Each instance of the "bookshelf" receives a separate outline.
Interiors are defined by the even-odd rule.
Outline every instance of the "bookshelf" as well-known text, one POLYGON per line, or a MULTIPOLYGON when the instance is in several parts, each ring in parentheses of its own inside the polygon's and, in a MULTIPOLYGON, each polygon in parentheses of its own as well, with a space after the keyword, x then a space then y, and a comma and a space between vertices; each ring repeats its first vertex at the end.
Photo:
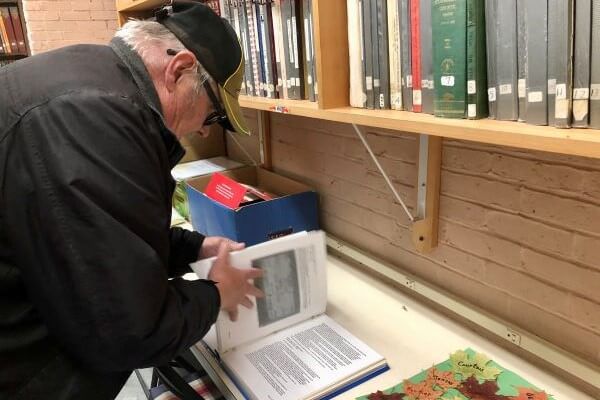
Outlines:
MULTIPOLYGON (((240 96, 240 102, 243 107, 259 111, 261 120, 268 121, 265 112, 274 112, 305 117, 386 129, 429 136, 429 147, 418 164, 426 169, 426 194, 425 199, 427 214, 413 224, 413 241, 417 250, 427 253, 437 245, 437 235, 442 139, 446 138, 479 142, 489 144, 595 158, 600 158, 600 130, 586 129, 562 129, 546 126, 535 126, 522 123, 487 119, 475 120, 438 118, 427 114, 393 110, 374 110, 354 108, 349 106, 349 59, 346 0, 313 0, 313 16, 315 31, 315 52, 318 81, 318 103, 301 100, 272 99, 248 96, 240 96)), ((152 11, 166 2, 159 0, 116 0, 120 24, 124 23, 129 17, 150 16, 152 11)))
POLYGON ((30 53, 30 49, 28 39, 28 35, 27 28, 24 17, 23 10, 22 0, 0 0, 0 7, 5 6, 14 7, 18 8, 19 18, 23 32, 26 51, 25 53, 4 53, 0 54, 0 61, 13 61, 24 58, 28 57, 30 53))
MULTIPOLYGON (((388 129, 418 134, 425 134, 439 137, 480 142, 490 144, 596 158, 600 158, 600 130, 588 129, 562 129, 546 126, 536 126, 518 122, 485 119, 481 120, 460 120, 439 118, 426 114, 392 110, 372 110, 349 107, 349 80, 346 0, 313 0, 313 15, 315 23, 315 47, 317 66, 319 101, 314 103, 308 101, 271 99, 247 96, 241 96, 240 104, 244 107, 261 111, 279 112, 300 116, 388 129)), ((143 15, 151 15, 151 10, 165 4, 165 0, 117 0, 117 9, 122 24, 128 18, 143 15)))

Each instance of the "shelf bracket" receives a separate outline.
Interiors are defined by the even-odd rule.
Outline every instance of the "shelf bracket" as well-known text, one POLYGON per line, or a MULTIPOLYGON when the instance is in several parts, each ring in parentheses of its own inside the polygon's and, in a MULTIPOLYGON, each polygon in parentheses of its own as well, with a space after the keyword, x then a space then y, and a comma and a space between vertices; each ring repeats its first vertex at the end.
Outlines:
POLYGON ((422 253, 427 253, 437 246, 438 242, 439 210, 439 205, 441 178, 442 138, 438 136, 432 136, 420 133, 419 138, 418 194, 417 195, 417 217, 412 227, 412 235, 413 243, 417 250, 422 253))

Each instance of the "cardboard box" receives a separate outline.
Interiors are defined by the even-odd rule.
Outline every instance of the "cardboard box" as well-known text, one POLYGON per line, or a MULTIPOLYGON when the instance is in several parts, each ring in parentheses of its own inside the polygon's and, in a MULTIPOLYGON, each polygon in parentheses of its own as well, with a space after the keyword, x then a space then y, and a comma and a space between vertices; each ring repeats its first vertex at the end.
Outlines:
POLYGON ((192 225, 194 229, 208 236, 223 236, 239 242, 243 242, 249 246, 292 233, 319 229, 318 218, 318 194, 306 185, 257 167, 245 167, 221 173, 239 182, 254 186, 280 196, 272 200, 252 204, 233 210, 207 197, 203 192, 210 179, 210 175, 187 181, 187 191, 192 225))
POLYGON ((212 174, 212 173, 241 167, 244 165, 231 159, 224 157, 215 157, 207 159, 193 161, 176 165, 171 172, 176 183, 175 191, 173 195, 173 207, 184 219, 189 220, 189 207, 185 182, 186 180, 197 177, 212 174))

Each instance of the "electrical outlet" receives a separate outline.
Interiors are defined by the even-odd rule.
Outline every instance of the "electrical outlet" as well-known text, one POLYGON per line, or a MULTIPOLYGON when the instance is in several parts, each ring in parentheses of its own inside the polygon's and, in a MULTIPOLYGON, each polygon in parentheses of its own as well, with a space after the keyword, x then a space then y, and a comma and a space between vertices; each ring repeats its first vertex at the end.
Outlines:
POLYGON ((413 290, 415 289, 415 281, 409 278, 406 278, 405 281, 405 286, 410 289, 413 290))
POLYGON ((521 342, 521 338, 520 334, 513 330, 509 328, 507 328, 506 335, 506 339, 512 343, 517 345, 518 346, 519 346, 521 342))

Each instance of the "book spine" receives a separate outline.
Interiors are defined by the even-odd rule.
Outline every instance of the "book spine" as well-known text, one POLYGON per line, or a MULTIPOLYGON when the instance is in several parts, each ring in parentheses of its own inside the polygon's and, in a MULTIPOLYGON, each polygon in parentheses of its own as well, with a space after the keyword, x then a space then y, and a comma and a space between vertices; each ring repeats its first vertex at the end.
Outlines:
POLYGON ((378 29, 378 12, 377 12, 379 0, 371 0, 371 34, 372 46, 370 49, 372 54, 373 74, 373 100, 375 110, 380 108, 379 104, 380 86, 381 85, 380 78, 379 44, 378 29))
POLYGON ((303 35, 305 47, 304 48, 304 57, 306 61, 305 66, 305 71, 306 80, 305 85, 307 94, 309 100, 314 102, 315 98, 313 74, 313 67, 314 61, 312 57, 312 42, 310 22, 311 6, 310 0, 303 0, 302 4, 303 8, 303 35))
POLYGON ((4 48, 6 53, 9 54, 16 52, 17 48, 13 49, 11 45, 11 41, 8 33, 8 29, 10 29, 10 24, 9 26, 8 20, 4 15, 4 10, 3 6, 0 10, 0 34, 4 43, 4 48))
POLYGON ((575 10, 574 5, 574 0, 550 0, 555 11, 556 20, 551 26, 559 32, 556 36, 553 47, 554 52, 548 60, 548 66, 552 65, 556 72, 556 89, 554 109, 548 107, 548 114, 554 114, 554 125, 559 128, 567 128, 571 127, 573 99, 573 35, 575 10))
POLYGON ((378 38, 379 54, 380 76, 379 108, 384 109, 390 109, 390 68, 388 35, 387 20, 387 9, 386 0, 377 0, 378 16, 378 38))
MULTIPOLYGON (((234 30, 235 31, 241 46, 242 52, 244 56, 244 59, 248 60, 248 57, 244 43, 243 36, 241 33, 242 27, 241 23, 237 14, 230 13, 229 2, 228 0, 222 0, 220 3, 221 10, 225 11, 223 12, 223 18, 227 20, 234 30)), ((247 94, 247 86, 246 79, 245 76, 242 82, 240 93, 247 94)))
POLYGON ((467 118, 472 119, 478 119, 488 117, 488 103, 486 87, 487 83, 486 44, 486 35, 485 12, 484 3, 478 0, 467 0, 467 48, 466 52, 467 56, 467 118))
POLYGON ((312 64, 312 74, 314 82, 313 84, 313 88, 315 99, 315 101, 318 101, 318 78, 316 57, 315 46, 315 33, 313 19, 313 0, 309 0, 310 5, 309 8, 309 22, 311 42, 311 57, 313 61, 312 64))
POLYGON ((390 108, 397 110, 402 110, 402 89, 401 85, 402 77, 401 59, 400 30, 400 19, 399 0, 389 0, 387 4, 388 50, 389 54, 390 78, 390 108))
POLYGON ((244 2, 234 1, 230 3, 230 9, 232 14, 238 19, 245 49, 245 55, 246 59, 245 66, 246 92, 249 95, 255 95, 255 79, 253 55, 253 49, 251 43, 250 25, 248 20, 248 16, 244 2))
POLYGON ((231 25, 232 18, 231 17, 230 11, 227 0, 219 0, 219 7, 221 11, 221 17, 228 21, 231 25))
MULTIPOLYGON (((527 123, 538 125, 548 125, 547 113, 548 105, 547 100, 549 84, 547 70, 548 51, 547 42, 547 0, 527 0, 525 7, 527 36, 526 41, 528 58, 526 71, 527 93, 527 106, 525 119, 527 123)), ((555 87, 556 83, 554 80, 554 87, 550 90, 555 93, 555 87)))
POLYGON ((434 114, 434 98, 435 94, 434 90, 435 84, 433 76, 433 47, 432 24, 432 0, 420 0, 420 6, 419 10, 420 16, 420 20, 421 76, 422 104, 422 112, 430 114, 434 114))
POLYGON ((295 61, 294 65, 295 93, 295 99, 299 100, 304 98, 304 81, 303 76, 304 70, 302 62, 303 54, 301 43, 301 20, 302 22, 301 13, 300 0, 291 0, 292 24, 292 34, 294 50, 294 57, 295 61))
POLYGON ((362 29, 361 12, 360 8, 362 4, 362 0, 347 0, 348 30, 349 61, 350 77, 350 91, 349 95, 350 105, 358 108, 363 107, 363 94, 364 88, 362 44, 362 29))
POLYGON ((411 64, 412 76, 413 112, 422 112, 421 61, 420 28, 420 0, 410 0, 410 18, 411 40, 411 51, 412 55, 411 64))
POLYGON ((282 47, 283 51, 282 56, 282 67, 285 71, 285 78, 283 81, 284 89, 284 98, 290 99, 292 95, 292 71, 291 66, 293 62, 293 53, 291 49, 289 30, 291 26, 289 15, 290 15, 289 6, 289 0, 280 0, 280 6, 282 30, 282 47))
POLYGON ((497 91, 497 119, 504 120, 518 120, 518 103, 517 82, 518 78, 517 63, 517 35, 516 0, 497 0, 497 20, 495 25, 497 52, 496 60, 498 93, 497 91))
POLYGON ((486 0, 485 5, 486 30, 487 64, 487 90, 489 118, 493 119, 497 119, 497 80, 496 57, 497 53, 496 38, 496 32, 495 27, 497 20, 497 0, 486 0))
POLYGON ((263 97, 267 97, 267 91, 266 93, 267 83, 267 74, 265 62, 264 33, 263 24, 263 20, 261 15, 260 0, 252 0, 253 3, 252 6, 256 28, 256 32, 258 47, 258 53, 257 58, 259 67, 260 75, 260 92, 259 96, 263 97))
POLYGON ((595 129, 600 129, 600 2, 594 1, 592 4, 592 20, 591 43, 591 74, 590 97, 590 126, 595 129))
POLYGON ((408 111, 412 111, 413 107, 412 80, 412 54, 410 18, 410 0, 400 0, 401 28, 401 49, 402 83, 402 88, 403 108, 408 111))
POLYGON ((274 42, 275 66, 277 75, 276 88, 276 92, 277 98, 283 98, 283 84, 281 62, 281 47, 280 43, 281 37, 281 26, 280 22, 281 20, 280 5, 279 0, 274 0, 271 4, 272 24, 272 28, 274 32, 273 38, 274 42))
POLYGON ((518 120, 524 122, 526 117, 527 93, 527 83, 526 79, 527 63, 527 32, 525 5, 527 0, 517 0, 517 27, 518 33, 517 46, 517 57, 518 79, 517 83, 518 101, 518 120))
POLYGON ((250 0, 242 0, 237 3, 245 12, 249 38, 250 50, 250 54, 252 66, 253 82, 253 95, 260 96, 260 75, 259 64, 257 55, 258 51, 257 52, 258 44, 256 38, 255 25, 253 9, 253 5, 250 0))
POLYGON ((592 8, 590 0, 578 0, 574 2, 576 6, 575 15, 575 39, 574 62, 573 101, 573 126, 583 128, 588 127, 589 123, 589 98, 590 80, 591 32, 591 18, 592 8))
POLYGON ((264 7, 266 18, 266 29, 268 33, 267 38, 269 69, 271 76, 270 84, 269 89, 271 94, 270 98, 277 98, 277 82, 278 78, 276 58, 275 47, 275 38, 274 40, 275 33, 273 27, 273 23, 272 6, 273 0, 265 0, 264 7))
POLYGON ((19 54, 27 54, 27 49, 20 17, 20 14, 17 7, 13 6, 9 8, 9 13, 11 17, 13 28, 15 34, 16 42, 18 49, 19 54))
POLYGON ((362 17, 364 33, 363 58, 364 58, 365 83, 366 99, 366 107, 370 109, 374 109, 373 80, 373 59, 371 21, 371 2, 375 0, 362 0, 363 9, 362 10, 362 17))
POLYGON ((433 46, 435 89, 434 112, 436 116, 450 118, 464 118, 466 109, 466 0, 447 0, 443 2, 434 2, 432 11, 433 31, 433 36, 437 38, 433 46))

